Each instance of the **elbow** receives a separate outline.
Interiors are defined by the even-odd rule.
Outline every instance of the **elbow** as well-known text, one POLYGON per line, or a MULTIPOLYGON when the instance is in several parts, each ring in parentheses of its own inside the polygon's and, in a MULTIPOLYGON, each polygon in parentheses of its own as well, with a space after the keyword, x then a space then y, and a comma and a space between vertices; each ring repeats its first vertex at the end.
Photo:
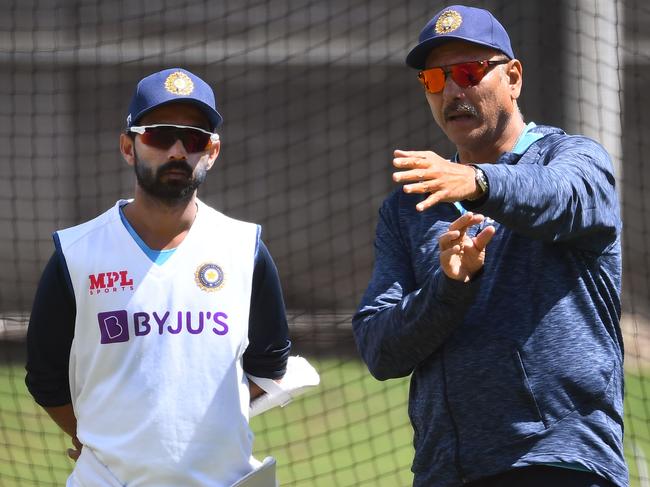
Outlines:
POLYGON ((367 367, 371 375, 376 379, 382 381, 394 378, 403 377, 409 374, 412 370, 404 370, 404 363, 387 348, 387 345, 392 342, 392 338, 378 332, 377 326, 371 326, 369 322, 371 319, 372 315, 358 313, 353 319, 352 323, 355 341, 360 355, 367 367))
POLYGON ((376 353, 372 350, 370 350, 366 347, 364 347, 357 339, 357 347, 360 355, 368 370, 372 376, 376 379, 381 380, 385 380, 385 378, 376 353))
POLYGON ((356 315, 353 321, 353 325, 354 337, 357 349, 362 360, 373 377, 379 380, 384 380, 387 378, 384 372, 379 359, 379 353, 374 344, 369 339, 365 325, 362 320, 356 321, 356 315))
POLYGON ((382 363, 381 354, 375 351, 371 353, 365 353, 361 352, 361 356, 369 371, 372 376, 376 379, 380 381, 384 381, 395 377, 391 372, 391 368, 382 363))
POLYGON ((380 381, 396 378, 403 377, 409 374, 411 370, 403 371, 394 360, 390 360, 384 352, 379 344, 372 345, 362 342, 357 339, 357 346, 361 357, 371 375, 376 379, 380 381))
POLYGON ((395 378, 400 377, 399 375, 395 375, 391 373, 386 367, 382 367, 379 365, 370 366, 372 365, 368 364, 368 369, 371 375, 376 379, 380 381, 384 381, 395 378))
POLYGON ((384 381, 390 379, 402 378, 407 376, 412 372, 412 368, 408 368, 393 361, 387 360, 383 360, 379 357, 374 361, 369 361, 364 359, 371 375, 376 379, 380 381, 384 381))

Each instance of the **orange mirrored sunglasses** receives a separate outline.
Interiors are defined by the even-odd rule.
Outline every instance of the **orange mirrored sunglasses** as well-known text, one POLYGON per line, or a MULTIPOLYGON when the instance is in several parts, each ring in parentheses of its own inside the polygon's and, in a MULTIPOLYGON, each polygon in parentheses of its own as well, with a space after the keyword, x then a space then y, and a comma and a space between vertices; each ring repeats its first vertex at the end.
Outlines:
POLYGON ((419 72, 418 79, 429 93, 438 93, 442 91, 445 85, 446 78, 450 75, 454 82, 461 88, 465 88, 479 84, 486 74, 489 68, 493 66, 509 62, 509 58, 500 60, 486 60, 467 62, 426 69, 419 72))

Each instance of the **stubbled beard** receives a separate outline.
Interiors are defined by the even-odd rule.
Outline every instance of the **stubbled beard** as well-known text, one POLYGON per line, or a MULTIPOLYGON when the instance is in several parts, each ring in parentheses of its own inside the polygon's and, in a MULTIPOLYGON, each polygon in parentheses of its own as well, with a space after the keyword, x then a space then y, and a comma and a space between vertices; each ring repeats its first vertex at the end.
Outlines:
POLYGON ((184 160, 178 160, 170 161, 162 165, 155 171, 150 167, 142 163, 135 153, 135 161, 134 168, 138 184, 145 193, 169 206, 174 206, 189 201, 197 188, 202 184, 206 177, 207 171, 203 166, 199 165, 193 173, 191 166, 184 160), (187 178, 175 178, 164 181, 162 177, 164 173, 171 170, 186 172, 187 178))

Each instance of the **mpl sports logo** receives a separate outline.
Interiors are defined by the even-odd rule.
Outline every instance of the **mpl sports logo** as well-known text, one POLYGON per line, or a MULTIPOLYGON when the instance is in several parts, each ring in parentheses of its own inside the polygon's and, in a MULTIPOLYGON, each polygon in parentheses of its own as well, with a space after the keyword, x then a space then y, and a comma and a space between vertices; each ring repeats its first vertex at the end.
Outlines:
POLYGON ((93 295, 131 290, 135 289, 133 286, 134 282, 133 279, 128 276, 128 270, 121 270, 119 271, 112 271, 89 275, 89 294, 93 295))
POLYGON ((229 330, 227 313, 220 311, 193 311, 135 312, 130 315, 125 309, 98 313, 98 321, 100 332, 100 344, 127 342, 130 338, 129 330, 132 329, 134 338, 151 334, 155 335, 188 333, 194 335, 206 333, 222 336, 227 334, 229 330))

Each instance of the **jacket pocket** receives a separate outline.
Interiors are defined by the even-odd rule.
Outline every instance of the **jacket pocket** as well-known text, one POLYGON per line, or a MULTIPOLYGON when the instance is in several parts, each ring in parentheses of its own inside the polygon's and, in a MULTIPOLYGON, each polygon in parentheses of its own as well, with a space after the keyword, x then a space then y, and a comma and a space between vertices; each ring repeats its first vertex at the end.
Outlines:
POLYGON ((585 417, 595 410, 603 410, 613 413, 622 408, 615 406, 618 395, 606 393, 613 380, 619 380, 622 374, 622 368, 616 357, 603 354, 589 353, 573 343, 573 347, 564 350, 558 348, 553 357, 545 365, 535 352, 527 355, 524 349, 523 361, 528 367, 530 384, 546 426, 550 427, 576 411, 585 417))

